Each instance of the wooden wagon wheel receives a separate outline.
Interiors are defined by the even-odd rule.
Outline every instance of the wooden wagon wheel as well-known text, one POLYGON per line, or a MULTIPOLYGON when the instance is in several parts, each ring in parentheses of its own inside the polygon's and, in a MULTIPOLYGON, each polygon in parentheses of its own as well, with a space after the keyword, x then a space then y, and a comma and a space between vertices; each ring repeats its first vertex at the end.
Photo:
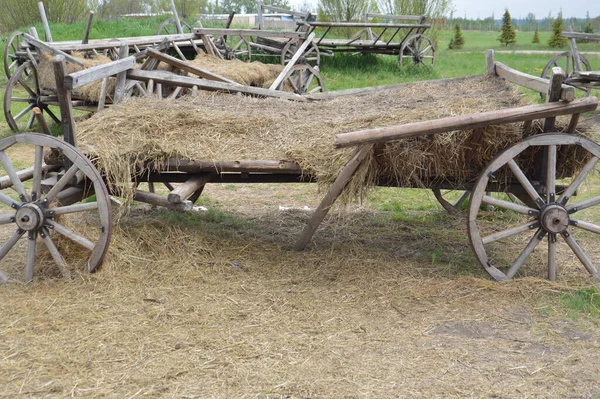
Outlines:
MULTIPOLYGON (((313 67, 319 67, 321 58, 320 51, 317 45, 313 42, 310 43, 304 53, 297 62, 300 64, 307 64, 313 67)), ((286 43, 281 52, 280 59, 281 65, 286 65, 294 55, 296 52, 300 43, 293 40, 291 40, 286 43)))
MULTIPOLYGON (((26 51, 21 47, 24 42, 24 32, 16 31, 9 37, 6 43, 3 54, 4 69, 7 79, 11 78, 18 67, 24 63, 27 59, 26 51)), ((31 53, 35 58, 37 54, 35 51, 31 53)), ((25 72, 29 73, 29 69, 25 72)))
POLYGON ((284 76, 282 86, 285 87, 287 83, 296 94, 302 94, 320 92, 325 92, 325 85, 323 80, 319 73, 318 68, 314 68, 307 64, 297 64, 284 76), (316 86, 313 87, 313 82, 316 78, 316 86))
MULTIPOLYGON (((4 225, 2 232, 10 232, 10 237, 0 242, 0 268, 12 270, 20 265, 25 265, 25 280, 32 281, 36 265, 45 254, 36 251, 37 244, 44 244, 53 261, 65 277, 70 277, 70 270, 65 258, 69 260, 69 251, 60 248, 84 249, 87 272, 93 272, 101 265, 107 250, 111 234, 112 216, 108 192, 100 175, 91 162, 74 147, 61 140, 48 135, 35 133, 24 133, 0 139, 0 161, 3 175, 0 179, 0 224, 4 225), (24 162, 29 154, 31 167, 21 168, 24 162), (88 202, 77 202, 94 194, 95 200, 88 202), (78 216, 77 223, 69 224, 68 217, 78 216), (44 157, 44 149, 59 157, 44 157), (70 166, 65 170, 62 165, 64 159, 70 166), (23 237, 27 244, 19 243, 23 237), (21 262, 17 262, 19 255, 23 258, 21 262)), ((0 280, 7 280, 8 276, 5 272, 0 272, 0 280)))
POLYGON ((422 34, 416 34, 404 41, 401 47, 398 60, 399 66, 414 65, 420 64, 428 66, 433 66, 435 63, 436 50, 435 45, 432 39, 422 34))
POLYGON ((214 36, 213 42, 221 54, 224 59, 229 60, 238 59, 246 62, 250 62, 252 58, 252 52, 250 43, 246 37, 234 35, 232 36, 214 36))
MULTIPOLYGON (((156 35, 164 35, 177 34, 177 28, 175 18, 170 18, 162 23, 158 29, 156 35)), ((189 23, 184 20, 179 20, 183 31, 182 33, 192 33, 193 27, 189 23)))
POLYGON ((51 97, 43 95, 38 76, 37 70, 31 66, 31 62, 28 61, 17 68, 12 76, 9 80, 6 87, 3 101, 5 118, 10 128, 14 131, 22 131, 30 129, 33 125, 34 121, 33 107, 37 107, 51 117, 57 123, 61 122, 50 108, 48 103, 51 97))
POLYGON ((588 257, 574 236, 589 240, 586 234, 591 235, 593 246, 597 246, 597 240, 600 233, 600 226, 595 223, 588 209, 600 204, 600 195, 590 193, 588 189, 598 186, 591 175, 600 157, 600 146, 590 140, 572 135, 552 133, 532 136, 502 152, 482 172, 473 190, 468 217, 468 229, 471 245, 478 259, 488 273, 496 280, 512 279, 520 270, 527 270, 523 266, 541 242, 545 240, 547 248, 545 259, 531 259, 527 266, 546 265, 549 280, 555 280, 557 272, 557 247, 559 242, 564 241, 577 258, 595 279, 599 275, 593 261, 588 257), (494 198, 486 194, 488 184, 497 182, 495 176, 510 173, 537 206, 532 207, 494 198), (521 153, 538 150, 545 151, 547 162, 545 181, 539 184, 529 179, 518 164, 521 153), (560 159, 568 157, 588 160, 562 192, 557 192, 557 180, 563 178, 564 171, 560 159), (487 204, 497 208, 494 216, 482 209, 481 204, 487 204), (499 223, 499 212, 503 212, 503 219, 509 220, 506 224, 499 223), (517 253, 507 245, 519 245, 517 253), (576 192, 581 199, 572 200, 576 192))
MULTIPOLYGON (((573 75, 574 69, 574 59, 573 54, 569 51, 558 54, 555 56, 547 63, 542 72, 541 77, 544 78, 549 79, 551 75, 553 67, 558 67, 562 68, 566 75, 567 80, 573 75)), ((578 55, 581 64, 585 69, 585 71, 591 71, 592 69, 590 63, 583 55, 579 54, 578 55)), ((585 97, 589 96, 591 89, 589 88, 575 87, 582 91, 585 97)), ((541 93, 542 98, 545 98, 545 94, 541 93)))

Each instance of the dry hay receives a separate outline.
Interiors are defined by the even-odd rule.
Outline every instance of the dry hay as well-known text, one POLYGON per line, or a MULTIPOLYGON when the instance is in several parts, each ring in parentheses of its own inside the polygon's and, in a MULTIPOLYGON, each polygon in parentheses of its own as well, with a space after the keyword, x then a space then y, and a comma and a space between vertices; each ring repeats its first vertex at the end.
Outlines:
MULTIPOLYGON (((500 79, 474 77, 457 80, 408 84, 399 89, 310 103, 299 103, 276 99, 263 99, 226 95, 210 95, 171 101, 156 99, 132 99, 78 124, 79 143, 93 156, 98 158, 98 165, 106 174, 110 183, 126 189, 131 176, 141 173, 150 161, 159 161, 173 157, 211 161, 254 160, 279 160, 297 162, 307 174, 314 176, 322 183, 330 184, 348 159, 352 149, 332 150, 333 134, 518 106, 523 104, 520 95, 500 79)), ((523 132, 523 123, 486 127, 483 140, 474 152, 470 139, 473 131, 463 131, 398 141, 378 146, 360 169, 348 192, 354 194, 371 185, 376 177, 395 179, 399 186, 420 187, 445 180, 472 181, 487 162, 501 150, 537 131, 535 123, 528 132, 523 132)))
MULTIPOLYGON (((42 51, 37 67, 41 88, 55 90, 56 86, 52 56, 42 51)), ((87 53, 74 52, 70 55, 83 63, 84 67, 68 62, 66 64, 66 73, 69 74, 95 66, 113 62, 109 57, 99 54, 88 55, 87 53)), ((84 100, 98 102, 101 90, 102 80, 97 80, 80 87, 76 89, 73 95, 84 100)), ((111 99, 114 92, 116 81, 115 77, 109 77, 106 91, 107 99, 111 99)))
POLYGON ((241 84, 258 87, 268 88, 282 71, 283 65, 266 64, 256 61, 248 63, 236 59, 230 60, 224 60, 204 53, 199 53, 194 60, 186 61, 194 66, 205 69, 241 84))

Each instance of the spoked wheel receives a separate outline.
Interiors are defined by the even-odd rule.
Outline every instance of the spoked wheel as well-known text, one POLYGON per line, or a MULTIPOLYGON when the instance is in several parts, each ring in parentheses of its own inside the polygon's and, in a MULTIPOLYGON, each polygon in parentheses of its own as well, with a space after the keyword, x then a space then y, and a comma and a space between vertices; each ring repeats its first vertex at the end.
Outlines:
MULTIPOLYGON (((572 52, 564 52, 555 56, 547 63, 542 72, 541 77, 544 78, 549 79, 552 72, 552 67, 558 67, 562 68, 566 75, 567 79, 573 75, 574 69, 574 58, 572 52)), ((580 62, 585 71, 591 71, 592 69, 590 64, 588 60, 582 55, 578 54, 580 62)), ((589 96, 591 89, 587 88, 575 87, 582 92, 585 97, 589 96)), ((545 94, 541 93, 542 98, 545 98, 545 94)))
POLYGON ((550 280, 556 280, 557 270, 563 265, 556 260, 560 257, 562 262, 577 259, 594 278, 598 279, 598 272, 594 264, 600 261, 596 251, 600 230, 600 219, 597 215, 600 202, 600 191, 596 176, 592 177, 592 173, 600 157, 600 146, 587 139, 571 135, 553 133, 533 136, 507 149, 493 160, 480 175, 472 193, 468 219, 468 230, 472 248, 486 271, 496 280, 511 279, 517 275, 536 275, 536 267, 544 266, 550 280), (536 206, 530 206, 494 198, 486 194, 492 185, 501 184, 506 179, 518 182, 536 206), (547 161, 544 182, 536 182, 526 176, 526 168, 523 161, 542 150, 547 161), (577 168, 564 163, 568 160, 582 160, 577 168), (496 208, 493 212, 482 210, 482 203, 496 208), (588 255, 582 247, 593 249, 588 255))
MULTIPOLYGON (((158 29, 156 35, 164 35, 177 34, 177 28, 175 18, 170 18, 162 23, 158 29)), ((189 23, 184 20, 179 20, 183 31, 182 33, 191 33, 193 29, 189 23)))
MULTIPOLYGON (((28 61, 29 56, 26 50, 23 46, 24 40, 24 33, 16 30, 8 39, 3 53, 4 69, 5 74, 8 80, 13 76, 18 67, 28 61)), ((35 58, 38 54, 35 52, 31 52, 31 55, 35 58)), ((26 73, 29 74, 30 70, 27 70, 26 73)))
POLYGON ((465 209, 465 207, 468 202, 470 191, 454 190, 443 190, 435 188, 432 190, 435 197, 442 207, 448 212, 452 214, 456 214, 465 209))
POLYGON ((283 80, 282 87, 289 85, 296 94, 302 94, 320 92, 325 92, 325 85, 323 80, 319 73, 318 68, 314 68, 307 64, 300 64, 294 66, 286 75, 283 80))
POLYGON ((102 263, 110 240, 112 221, 108 192, 100 174, 88 159, 72 146, 52 136, 35 133, 24 133, 0 140, 0 159, 2 176, 0 180, 0 253, 0 282, 24 267, 26 281, 32 281, 35 268, 50 261, 56 265, 64 277, 71 277, 71 264, 84 260, 88 272, 94 272, 102 263), (44 156, 44 150, 50 150, 50 156, 44 156), (63 166, 63 161, 70 165, 66 170, 63 166), (39 251, 43 247, 47 248, 47 252, 39 251), (85 198, 94 199, 85 203, 85 198))
POLYGON ((432 39, 422 34, 417 34, 410 37, 403 42, 399 55, 399 66, 418 65, 433 66, 435 63, 436 52, 435 45, 432 39))
MULTIPOLYGON (((321 58, 320 51, 317 45, 313 42, 310 43, 306 49, 297 63, 304 64, 308 64, 314 68, 320 66, 320 62, 321 58)), ((287 65, 296 52, 298 48, 301 43, 293 40, 289 40, 285 45, 282 50, 280 57, 280 61, 282 65, 287 65)))
POLYGON ((52 101, 52 97, 43 95, 36 69, 31 66, 31 62, 28 61, 15 70, 14 74, 9 80, 6 87, 3 101, 5 118, 10 128, 14 131, 24 131, 32 128, 34 121, 34 117, 33 108, 37 107, 49 116, 53 120, 57 123, 61 122, 48 104, 52 101))
POLYGON ((251 44, 246 37, 233 35, 235 36, 216 36, 213 41, 224 59, 229 60, 237 59, 246 62, 250 62, 252 58, 251 44))

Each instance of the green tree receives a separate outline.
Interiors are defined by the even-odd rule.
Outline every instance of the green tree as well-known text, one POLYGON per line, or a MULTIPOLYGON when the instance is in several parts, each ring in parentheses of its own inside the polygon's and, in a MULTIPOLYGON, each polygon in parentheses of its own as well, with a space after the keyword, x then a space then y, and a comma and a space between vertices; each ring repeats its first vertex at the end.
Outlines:
POLYGON ((323 19, 335 22, 357 21, 363 19, 363 15, 370 10, 371 4, 369 0, 319 0, 318 9, 319 16, 323 16, 323 19))
POLYGON ((549 40, 548 45, 553 48, 564 47, 567 45, 567 39, 561 35, 563 28, 563 24, 564 24, 562 16, 562 12, 558 14, 558 15, 552 25, 552 35, 549 40))
POLYGON ((450 49, 461 49, 464 44, 464 38, 462 34, 461 28, 459 23, 456 23, 454 29, 454 34, 452 38, 448 47, 450 49))
POLYGON ((533 44, 539 44, 540 42, 538 31, 538 28, 536 27, 532 41, 533 44))
MULTIPOLYGON (((5 31, 11 31, 21 27, 32 26, 40 21, 40 16, 37 4, 39 0, 2 0, 2 12, 0 12, 0 26, 5 31)), ((49 21, 70 24, 83 18, 87 10, 86 0, 43 0, 45 10, 49 21)))
POLYGON ((516 33, 511 21, 511 17, 508 9, 505 9, 505 12, 503 16, 503 21, 501 29, 501 34, 498 39, 500 43, 506 46, 516 43, 516 33))

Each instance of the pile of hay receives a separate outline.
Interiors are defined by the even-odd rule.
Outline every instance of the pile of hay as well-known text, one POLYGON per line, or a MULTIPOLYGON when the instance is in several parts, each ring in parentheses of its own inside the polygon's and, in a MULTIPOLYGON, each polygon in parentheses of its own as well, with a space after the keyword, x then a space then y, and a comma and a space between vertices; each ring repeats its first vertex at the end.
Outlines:
POLYGON ((230 60, 219 59, 211 55, 201 53, 196 56, 194 60, 188 61, 192 65, 205 69, 234 81, 238 83, 250 86, 268 88, 282 71, 283 65, 265 64, 257 61, 248 63, 236 59, 230 60))
MULTIPOLYGON (((53 56, 42 51, 38 65, 38 70, 41 88, 55 90, 56 86, 55 78, 52 60, 53 56)), ((82 62, 84 67, 72 63, 66 62, 66 68, 68 74, 99 65, 108 63, 113 61, 109 57, 99 54, 95 54, 91 57, 79 52, 73 52, 71 56, 82 62)), ((88 84, 82 86, 76 89, 73 95, 84 100, 98 102, 101 89, 102 80, 97 80, 88 84)), ((113 76, 108 79, 107 91, 107 99, 112 99, 114 92, 116 80, 113 76)))
MULTIPOLYGON (((326 184, 332 182, 348 159, 353 149, 333 150, 333 134, 518 106, 523 104, 520 95, 501 80, 482 77, 408 84, 398 89, 313 103, 299 103, 276 99, 263 99, 226 95, 209 95, 170 101, 146 98, 131 100, 100 113, 78 124, 79 143, 95 158, 111 184, 124 188, 132 175, 140 173, 150 161, 158 161, 173 157, 212 161, 253 160, 280 160, 296 162, 309 174, 326 184)), ((475 150, 469 141, 473 131, 462 131, 404 140, 377 146, 361 168, 348 191, 352 194, 358 194, 380 177, 395 179, 400 186, 422 187, 433 182, 474 180, 490 159, 503 149, 534 133, 535 127, 524 133, 521 123, 488 127, 480 146, 475 150)))

